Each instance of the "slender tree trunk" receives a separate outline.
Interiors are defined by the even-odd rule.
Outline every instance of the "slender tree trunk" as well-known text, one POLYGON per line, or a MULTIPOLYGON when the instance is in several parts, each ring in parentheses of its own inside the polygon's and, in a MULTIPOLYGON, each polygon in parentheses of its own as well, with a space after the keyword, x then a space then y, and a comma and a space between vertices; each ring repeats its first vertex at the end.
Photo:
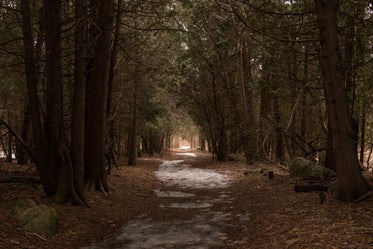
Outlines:
MULTIPOLYGON (((21 131, 21 137, 25 142, 29 144, 30 142, 30 138, 31 120, 31 114, 29 98, 26 98, 25 102, 23 119, 21 131)), ((29 157, 26 151, 21 143, 17 142, 17 164, 22 164, 20 165, 26 164, 29 157)))
POLYGON ((251 96, 250 91, 247 90, 248 86, 247 87, 247 83, 251 78, 251 74, 250 59, 246 51, 246 47, 244 41, 241 41, 239 47, 239 70, 240 78, 241 96, 243 107, 243 136, 242 136, 246 159, 246 164, 248 165, 253 163, 256 150, 256 142, 255 135, 253 132, 253 125, 252 104, 250 100, 251 96))
POLYGON ((86 115, 85 159, 86 181, 87 188, 91 190, 96 189, 106 192, 108 191, 107 178, 105 170, 105 131, 106 115, 107 93, 107 88, 110 59, 110 53, 112 38, 114 4, 112 0, 98 0, 98 15, 93 18, 97 30, 97 36, 93 45, 93 64, 92 71, 88 80, 86 115))
MULTIPOLYGON (((12 154, 13 154, 12 151, 12 143, 13 137, 11 132, 9 132, 8 135, 8 142, 7 157, 7 161, 11 163, 13 161, 12 154)), ((11 124, 10 112, 7 113, 9 113, 8 116, 8 123, 11 124)))
POLYGON ((345 80, 341 66, 341 60, 338 42, 337 27, 337 17, 336 13, 337 7, 337 0, 315 0, 315 3, 318 15, 318 20, 320 32, 320 39, 321 51, 320 60, 325 80, 325 91, 327 103, 329 130, 332 140, 332 147, 335 159, 333 163, 336 165, 338 176, 338 188, 340 200, 351 201, 365 194, 369 188, 361 173, 355 148, 354 141, 354 137, 351 120, 348 109, 346 91, 344 84, 345 80))
POLYGON ((115 21, 115 26, 113 47, 111 51, 110 63, 108 85, 107 110, 106 108, 107 125, 106 151, 109 170, 110 170, 113 162, 116 167, 117 165, 114 150, 115 133, 114 118, 113 97, 113 90, 114 80, 115 68, 117 61, 117 56, 119 44, 119 39, 121 23, 122 5, 122 1, 118 1, 117 6, 117 11, 115 21))
MULTIPOLYGON (((291 159, 295 156, 298 156, 298 147, 296 142, 297 138, 295 134, 297 134, 297 130, 298 114, 299 106, 297 98, 297 64, 297 56, 296 45, 294 42, 291 44, 292 48, 292 63, 289 63, 289 76, 291 91, 292 116, 290 122, 291 122, 290 127, 289 126, 291 132, 290 139, 291 139, 290 146, 290 151, 289 155, 291 159)), ((292 37, 292 41, 296 41, 296 37, 292 37)))
POLYGON ((260 87, 260 105, 259 122, 258 151, 259 156, 263 157, 267 156, 265 155, 268 150, 269 145, 268 147, 269 142, 265 139, 266 135, 267 121, 270 110, 270 103, 271 103, 268 91, 269 91, 268 81, 269 83, 272 79, 271 78, 271 73, 267 71, 270 63, 270 59, 268 58, 264 58, 264 62, 263 69, 264 74, 262 80, 260 87))
POLYGON ((132 123, 130 139, 128 165, 136 165, 137 151, 137 139, 138 119, 138 76, 135 76, 134 89, 133 104, 132 123))
POLYGON ((361 165, 364 165, 365 149, 365 139, 366 121, 366 114, 367 108, 364 100, 362 105, 361 122, 361 128, 360 145, 360 161, 361 165))
MULTIPOLYGON (((305 148, 306 148, 307 135, 307 101, 306 96, 307 98, 306 91, 306 82, 303 86, 302 93, 302 101, 301 106, 302 104, 301 113, 301 127, 300 131, 302 139, 302 147, 305 148)), ((304 81, 307 82, 308 80, 308 50, 306 46, 305 48, 304 67, 303 75, 304 77, 304 81)))
POLYGON ((281 122, 281 115, 280 110, 279 97, 276 95, 274 98, 273 108, 274 114, 274 120, 276 124, 275 133, 276 141, 275 139, 276 144, 275 145, 276 151, 276 155, 275 153, 276 158, 280 163, 283 161, 284 157, 284 154, 283 145, 284 147, 282 129, 280 128, 281 122))
POLYGON ((85 116, 86 76, 86 58, 87 36, 87 0, 76 0, 75 7, 75 53, 74 76, 74 82, 73 105, 72 114, 70 154, 73 167, 75 188, 78 195, 83 198, 84 182, 84 138, 85 116))

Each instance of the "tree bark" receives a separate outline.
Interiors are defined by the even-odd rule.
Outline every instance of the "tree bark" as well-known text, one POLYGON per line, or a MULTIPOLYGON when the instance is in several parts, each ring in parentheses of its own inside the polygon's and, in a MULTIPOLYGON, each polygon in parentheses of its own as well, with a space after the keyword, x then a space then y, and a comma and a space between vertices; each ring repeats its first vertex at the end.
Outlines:
POLYGON ((137 151, 137 140, 138 120, 138 76, 135 76, 134 86, 133 107, 132 120, 132 124, 130 138, 128 164, 129 165, 136 165, 137 151))
POLYGON ((361 126, 360 133, 361 131, 360 140, 360 161, 361 165, 364 165, 365 153, 365 140, 366 122, 366 116, 367 108, 364 100, 362 105, 361 122, 361 126))
MULTIPOLYGON (((12 142, 13 138, 12 133, 9 132, 8 135, 8 139, 7 143, 8 141, 7 156, 7 162, 11 162, 10 163, 13 161, 12 154, 13 154, 12 151, 12 142)), ((8 111, 8 123, 11 123, 11 118, 10 111, 8 111)))
POLYGON ((342 69, 337 30, 337 17, 336 12, 338 8, 337 0, 315 0, 316 9, 318 14, 318 20, 320 32, 320 60, 325 80, 325 92, 327 103, 329 130, 330 136, 332 140, 331 144, 335 159, 333 163, 336 165, 338 176, 338 190, 340 199, 346 201, 353 201, 368 192, 368 185, 361 173, 355 148, 354 141, 354 136, 351 119, 348 111, 346 91, 344 84, 345 80, 342 69))
POLYGON ((53 180, 49 179, 48 168, 43 153, 46 149, 45 145, 43 142, 44 135, 42 131, 41 114, 39 107, 39 97, 37 91, 37 87, 38 79, 37 74, 34 44, 34 39, 32 33, 31 23, 30 4, 29 0, 21 0, 22 26, 24 49, 24 58, 26 77, 26 82, 30 106, 32 129, 32 138, 34 157, 34 162, 38 170, 44 190, 48 196, 54 193, 53 180))
POLYGON ((86 59, 87 37, 87 0, 76 0, 75 7, 75 51, 74 74, 74 81, 73 104, 72 115, 70 152, 74 175, 74 182, 77 194, 83 198, 84 182, 84 137, 85 117, 86 75, 86 59))
MULTIPOLYGON (((114 4, 112 0, 98 0, 97 7, 98 14, 93 18, 97 31, 97 37, 94 37, 93 52, 93 60, 92 69, 88 80, 86 105, 86 127, 85 150, 86 187, 91 190, 96 189, 104 192, 108 191, 107 178, 105 170, 105 131, 106 115, 107 93, 107 88, 112 37, 114 4)), ((92 12, 95 13, 94 9, 92 12)))
POLYGON ((64 131, 63 93, 62 79, 61 48, 61 40, 60 36, 61 30, 60 18, 61 12, 61 0, 45 0, 45 14, 44 12, 46 27, 46 62, 47 66, 46 73, 46 92, 47 96, 46 103, 46 115, 44 125, 45 139, 45 143, 48 147, 45 158, 48 169, 48 177, 57 203, 63 203, 70 202, 74 204, 83 204, 81 200, 76 194, 74 185, 73 170, 70 155, 68 152, 67 141, 64 131))
MULTIPOLYGON (((30 141, 29 136, 30 138, 31 120, 31 116, 30 103, 29 98, 26 98, 25 101, 24 112, 22 125, 21 132, 21 138, 27 143, 31 142, 30 141)), ((23 145, 19 142, 17 140, 17 147, 16 152, 17 156, 17 164, 21 164, 22 165, 26 164, 29 157, 26 150, 25 150, 23 145)))
MULTIPOLYGON (((302 99, 301 106, 302 104, 301 111, 301 126, 300 131, 302 139, 301 144, 303 148, 306 148, 307 134, 307 100, 306 87, 306 83, 304 83, 302 91, 302 99)), ((303 74, 304 78, 304 82, 307 82, 308 80, 308 49, 309 48, 305 47, 304 56, 305 54, 304 61, 304 69, 303 74)))
POLYGON ((250 91, 247 90, 248 86, 247 87, 247 82, 249 82, 251 78, 251 74, 250 59, 246 51, 245 41, 240 41, 239 48, 239 68, 240 80, 241 96, 243 107, 243 136, 242 136, 246 159, 246 164, 249 165, 253 163, 256 152, 256 142, 255 135, 253 132, 253 117, 252 113, 253 111, 250 91))
POLYGON ((107 128, 106 149, 106 153, 109 170, 110 171, 113 162, 116 167, 117 163, 114 151, 115 131, 114 118, 115 112, 114 114, 113 101, 113 90, 115 70, 116 65, 117 61, 117 56, 119 44, 119 39, 121 23, 122 5, 122 1, 118 1, 117 5, 117 9, 115 21, 115 26, 113 46, 110 59, 108 86, 107 108, 106 110, 107 128))

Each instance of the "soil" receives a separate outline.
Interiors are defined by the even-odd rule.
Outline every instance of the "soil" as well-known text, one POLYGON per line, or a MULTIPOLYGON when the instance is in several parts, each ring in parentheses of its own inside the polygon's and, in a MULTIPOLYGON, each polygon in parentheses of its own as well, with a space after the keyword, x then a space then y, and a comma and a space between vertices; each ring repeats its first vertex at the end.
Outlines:
MULTIPOLYGON (((203 227, 198 223, 202 233, 207 233, 217 238, 212 238, 209 248, 373 248, 373 199, 368 199, 359 203, 345 203, 337 200, 332 196, 326 193, 326 202, 320 203, 319 193, 294 193, 294 185, 299 179, 290 178, 288 172, 278 165, 260 162, 248 166, 241 162, 231 162, 225 163, 213 161, 208 154, 198 153, 198 158, 183 159, 194 168, 211 170, 230 177, 229 185, 221 189, 195 189, 169 184, 168 180, 160 180, 156 177, 159 167, 163 160, 177 160, 182 156, 174 154, 171 158, 139 158, 137 166, 120 166, 107 177, 111 191, 107 196, 99 192, 87 193, 86 197, 91 207, 57 205, 53 203, 53 198, 45 196, 41 186, 21 183, 0 183, 0 248, 51 248, 55 249, 70 248, 124 248, 131 238, 122 234, 129 230, 130 225, 138 225, 136 221, 141 221, 144 226, 149 226, 148 221, 160 221, 163 226, 180 225, 182 221, 199 222, 196 217, 208 217, 207 225, 203 227), (3 205, 11 201, 24 198, 32 199, 38 204, 45 204, 56 209, 59 219, 58 233, 52 236, 39 235, 23 229, 17 220, 10 215, 10 210, 3 205), (199 203, 212 205, 183 207, 175 205, 175 203, 199 203), (268 171, 274 171, 273 180, 268 177, 268 171), (167 199, 162 193, 171 195, 167 199), (122 240, 117 239, 121 236, 122 240)), ((0 162, 0 177, 21 176, 38 176, 34 166, 23 166, 0 162)), ((174 246, 169 248, 194 248, 188 247, 174 246)))

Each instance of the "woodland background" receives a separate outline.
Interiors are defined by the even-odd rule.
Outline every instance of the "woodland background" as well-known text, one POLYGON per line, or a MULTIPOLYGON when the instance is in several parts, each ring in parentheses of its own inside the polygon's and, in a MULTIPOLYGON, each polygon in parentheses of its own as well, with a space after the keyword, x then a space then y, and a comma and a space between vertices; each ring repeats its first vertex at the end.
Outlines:
POLYGON ((126 157, 129 165, 135 165, 137 156, 141 153, 166 155, 171 150, 173 136, 185 138, 196 148, 211 151, 217 160, 225 161, 231 153, 245 154, 247 163, 264 159, 285 164, 297 156, 306 157, 334 170, 339 174, 341 199, 352 200, 366 193, 369 189, 361 176, 360 167, 371 168, 373 147, 372 110, 373 67, 372 62, 372 4, 368 1, 307 1, 263 1, 217 0, 189 1, 185 0, 125 1, 83 0, 79 1, 35 0, 0 0, 0 86, 1 148, 7 160, 23 164, 31 161, 36 164, 46 195, 55 195, 58 203, 71 202, 77 204, 86 204, 84 196, 86 189, 108 191, 106 176, 119 158, 126 157))

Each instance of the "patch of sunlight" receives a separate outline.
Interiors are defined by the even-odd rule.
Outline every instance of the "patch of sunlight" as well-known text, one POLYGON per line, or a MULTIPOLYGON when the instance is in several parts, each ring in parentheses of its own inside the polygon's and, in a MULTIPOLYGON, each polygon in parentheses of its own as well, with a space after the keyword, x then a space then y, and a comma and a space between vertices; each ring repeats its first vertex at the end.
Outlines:
POLYGON ((198 156, 194 153, 176 153, 176 155, 183 156, 196 157, 198 156))
POLYGON ((159 180, 166 184, 171 185, 176 185, 183 188, 195 188, 206 189, 227 188, 230 183, 230 178, 229 176, 218 173, 213 170, 196 168, 191 167, 191 165, 181 164, 184 160, 174 160, 172 161, 165 161, 159 166, 159 170, 155 173, 159 180))

